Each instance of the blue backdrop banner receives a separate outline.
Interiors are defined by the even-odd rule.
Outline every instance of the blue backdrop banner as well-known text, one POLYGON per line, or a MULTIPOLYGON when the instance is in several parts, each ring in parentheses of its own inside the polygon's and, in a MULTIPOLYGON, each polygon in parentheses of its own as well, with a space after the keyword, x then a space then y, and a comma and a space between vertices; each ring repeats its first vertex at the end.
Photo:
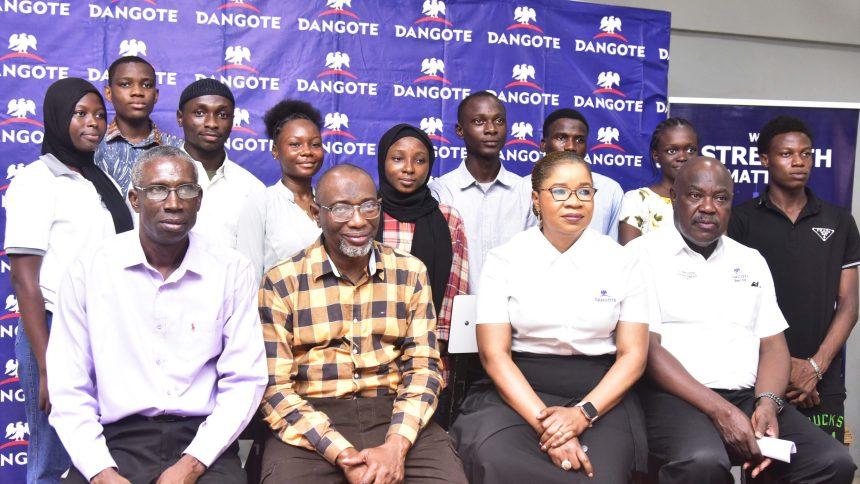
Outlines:
POLYGON ((760 129, 771 119, 780 115, 796 116, 805 122, 813 134, 814 164, 809 185, 820 198, 851 210, 853 178, 858 128, 858 109, 851 109, 714 104, 689 104, 672 102, 671 115, 689 119, 699 132, 699 145, 701 154, 719 159, 730 169, 735 183, 735 205, 753 198, 764 192, 768 179, 767 169, 761 165, 757 145, 760 129))
MULTIPOLYGON (((100 88, 107 82, 107 66, 120 55, 142 55, 155 66, 161 95, 153 117, 163 130, 181 136, 174 117, 181 88, 198 78, 213 77, 231 86, 238 104, 228 148, 232 157, 269 185, 279 178, 279 165, 272 157, 261 116, 269 107, 288 96, 310 101, 323 112, 326 166, 348 161, 376 172, 376 142, 387 127, 406 121, 427 130, 434 142, 439 160, 432 175, 438 176, 456 167, 464 156, 464 145, 454 132, 457 105, 468 93, 486 89, 495 92, 508 108, 508 139, 501 154, 508 169, 527 174, 538 157, 543 117, 556 108, 573 106, 584 112, 591 126, 588 157, 597 171, 612 176, 628 189, 646 184, 653 176, 646 147, 653 128, 666 116, 670 20, 669 13, 557 0, 317 0, 313 1, 255 0, 80 0, 0 0, 0 173, 6 173, 5 189, 19 167, 37 158, 42 137, 42 102, 45 90, 54 80, 71 76, 86 78, 100 88)), ((9 262, 3 253, 0 257, 0 302, 6 302, 0 318, 0 370, 6 370, 0 384, 0 451, 0 482, 22 482, 28 437, 13 350, 18 307, 8 281, 9 262)))

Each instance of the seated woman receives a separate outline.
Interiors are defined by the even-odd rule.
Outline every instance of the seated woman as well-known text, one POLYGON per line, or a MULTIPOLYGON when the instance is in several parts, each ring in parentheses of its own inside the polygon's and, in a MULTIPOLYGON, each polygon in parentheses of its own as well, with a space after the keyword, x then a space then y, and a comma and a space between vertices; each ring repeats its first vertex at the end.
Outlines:
POLYGON ((313 199, 312 178, 322 167, 324 153, 320 133, 321 119, 319 111, 304 101, 286 100, 280 102, 266 112, 264 119, 268 136, 273 141, 272 156, 279 162, 282 176, 274 185, 248 197, 238 223, 237 238, 237 249, 249 258, 259 278, 278 261, 289 257, 313 243, 320 235, 320 229, 309 213, 309 206, 313 199))
MULTIPOLYGON (((462 220, 454 208, 437 202, 427 186, 435 158, 433 147, 429 138, 422 130, 407 124, 400 124, 393 127, 382 136, 378 146, 379 191, 382 201, 383 213, 377 239, 387 245, 412 254, 422 260, 427 268, 437 319, 436 333, 441 355, 445 358, 454 295, 468 294, 468 259, 467 240, 462 220)), ((447 429, 448 395, 446 391, 440 397, 440 403, 435 415, 438 423, 447 429)))
POLYGON ((587 228, 592 216, 594 193, 589 164, 571 151, 548 154, 535 165, 532 176, 534 210, 542 223, 515 236, 506 244, 491 251, 483 269, 477 305, 477 335, 480 357, 493 385, 473 385, 451 430, 471 483, 576 482, 628 483, 634 470, 645 470, 646 452, 644 421, 637 400, 628 392, 645 370, 648 342, 648 325, 654 313, 642 270, 633 256, 611 239, 587 228))
POLYGON ((631 240, 660 227, 664 222, 671 223, 673 214, 669 191, 674 183, 676 173, 685 162, 698 154, 698 136, 692 124, 683 118, 672 117, 660 122, 653 132, 650 144, 650 153, 655 170, 659 170, 661 176, 660 180, 649 186, 629 191, 623 196, 619 217, 619 242, 624 245, 631 240))

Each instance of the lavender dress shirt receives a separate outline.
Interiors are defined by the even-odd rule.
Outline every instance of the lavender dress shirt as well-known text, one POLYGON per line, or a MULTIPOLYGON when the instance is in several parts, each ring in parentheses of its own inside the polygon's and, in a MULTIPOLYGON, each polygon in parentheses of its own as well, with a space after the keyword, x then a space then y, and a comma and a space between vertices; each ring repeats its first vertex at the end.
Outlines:
POLYGON ((189 247, 181 265, 165 280, 146 260, 137 232, 131 231, 108 239, 106 243, 73 263, 61 285, 47 353, 48 384, 53 407, 49 419, 70 455, 73 463, 88 480, 107 467, 116 467, 103 435, 103 426, 132 415, 155 416, 160 415, 207 416, 186 451, 208 467, 239 436, 258 408, 268 378, 257 304, 257 278, 247 260, 237 252, 191 232, 189 247))

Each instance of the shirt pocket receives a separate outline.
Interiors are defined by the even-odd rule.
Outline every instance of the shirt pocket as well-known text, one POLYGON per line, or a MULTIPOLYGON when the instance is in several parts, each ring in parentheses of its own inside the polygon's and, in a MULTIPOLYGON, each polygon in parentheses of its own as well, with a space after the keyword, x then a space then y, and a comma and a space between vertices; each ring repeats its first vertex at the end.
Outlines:
POLYGON ((221 320, 203 318, 185 317, 180 321, 178 330, 179 334, 181 353, 179 357, 192 364, 197 364, 201 366, 210 361, 219 357, 223 349, 223 324, 221 320))

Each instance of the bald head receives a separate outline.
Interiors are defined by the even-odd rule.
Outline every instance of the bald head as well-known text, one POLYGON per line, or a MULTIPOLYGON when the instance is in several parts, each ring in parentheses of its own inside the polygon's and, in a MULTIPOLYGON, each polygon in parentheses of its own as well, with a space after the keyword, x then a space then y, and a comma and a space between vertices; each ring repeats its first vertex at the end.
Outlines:
POLYGON ((311 206, 311 211, 322 230, 325 245, 328 252, 349 258, 364 258, 368 255, 381 218, 376 187, 372 178, 366 171, 353 165, 343 164, 334 167, 324 173, 317 183, 314 203, 311 206), (359 211, 358 206, 377 203, 375 211, 363 207, 359 211), (343 218, 339 215, 345 208, 346 214, 343 218))
POLYGON ((372 197, 375 198, 376 189, 371 175, 366 171, 354 165, 348 164, 341 164, 333 167, 324 173, 317 182, 315 197, 320 203, 327 204, 333 203, 341 199, 338 197, 344 196, 346 192, 358 189, 372 193, 372 197))
POLYGON ((730 173, 720 161, 709 157, 697 157, 688 161, 680 168, 670 193, 673 205, 675 226, 688 242, 700 247, 708 247, 715 243, 726 230, 731 211, 733 195, 733 183, 730 173))

